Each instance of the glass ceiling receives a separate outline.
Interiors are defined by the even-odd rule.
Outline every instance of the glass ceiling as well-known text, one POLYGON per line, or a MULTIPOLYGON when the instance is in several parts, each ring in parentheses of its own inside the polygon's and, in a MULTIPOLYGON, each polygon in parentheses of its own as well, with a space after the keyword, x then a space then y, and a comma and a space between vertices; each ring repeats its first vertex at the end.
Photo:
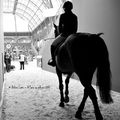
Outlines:
POLYGON ((14 17, 15 23, 16 25, 16 19, 17 21, 16 17, 18 17, 18 16, 24 20, 27 20, 28 24, 28 30, 30 31, 34 30, 45 18, 47 16, 43 14, 46 13, 46 10, 50 10, 56 7, 59 9, 59 8, 61 5, 65 0, 3 0, 3 12, 6 14, 12 14, 14 17))

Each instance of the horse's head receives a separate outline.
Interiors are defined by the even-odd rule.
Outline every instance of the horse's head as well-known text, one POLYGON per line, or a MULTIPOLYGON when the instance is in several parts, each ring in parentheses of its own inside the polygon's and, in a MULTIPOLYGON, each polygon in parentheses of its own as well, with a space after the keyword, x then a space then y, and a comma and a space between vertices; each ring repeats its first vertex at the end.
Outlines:
POLYGON ((56 38, 59 34, 59 26, 58 26, 54 24, 53 24, 55 29, 54 32, 56 38))

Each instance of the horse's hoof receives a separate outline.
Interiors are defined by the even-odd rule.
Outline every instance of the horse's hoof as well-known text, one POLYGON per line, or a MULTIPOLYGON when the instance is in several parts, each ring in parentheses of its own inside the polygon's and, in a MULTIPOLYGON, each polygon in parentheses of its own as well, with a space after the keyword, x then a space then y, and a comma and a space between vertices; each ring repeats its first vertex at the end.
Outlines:
POLYGON ((64 103, 61 102, 59 105, 60 107, 64 107, 64 103))
POLYGON ((102 114, 98 111, 99 112, 95 112, 96 120, 103 120, 103 118, 102 114))
POLYGON ((64 102, 67 103, 69 102, 69 97, 65 97, 64 102))
POLYGON ((103 120, 103 117, 101 116, 97 117, 96 116, 96 120, 103 120))
POLYGON ((81 113, 77 112, 76 111, 75 118, 80 119, 82 119, 81 113))

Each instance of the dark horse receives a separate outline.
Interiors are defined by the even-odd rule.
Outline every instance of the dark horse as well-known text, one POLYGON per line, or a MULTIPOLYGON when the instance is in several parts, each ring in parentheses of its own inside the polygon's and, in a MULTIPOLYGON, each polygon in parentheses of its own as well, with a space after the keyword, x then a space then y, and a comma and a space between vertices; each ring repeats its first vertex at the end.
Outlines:
MULTIPOLYGON (((69 36, 63 44, 57 49, 57 53, 55 58, 56 62, 56 72, 58 76, 59 82, 60 96, 61 94, 60 105, 62 107, 64 107, 64 103, 70 102, 69 101, 68 92, 69 94, 68 88, 69 80, 73 72, 75 72, 78 76, 81 82, 81 83, 84 87, 84 93, 82 101, 76 113, 75 117, 79 119, 81 118, 81 114, 84 108, 86 100, 87 100, 88 96, 89 96, 92 101, 94 107, 95 115, 97 120, 103 120, 103 118, 98 106, 97 97, 94 89, 91 84, 93 75, 96 69, 97 71, 96 75, 97 77, 97 85, 99 89, 99 92, 101 100, 104 103, 109 103, 113 102, 110 91, 111 91, 111 74, 109 58, 109 54, 107 48, 107 47, 104 41, 100 36, 102 33, 95 34, 87 33, 77 33, 69 36), (67 75, 65 82, 66 84, 65 97, 63 91, 62 74, 67 74, 67 75)), ((55 37, 58 35, 57 26, 55 26, 55 37)))

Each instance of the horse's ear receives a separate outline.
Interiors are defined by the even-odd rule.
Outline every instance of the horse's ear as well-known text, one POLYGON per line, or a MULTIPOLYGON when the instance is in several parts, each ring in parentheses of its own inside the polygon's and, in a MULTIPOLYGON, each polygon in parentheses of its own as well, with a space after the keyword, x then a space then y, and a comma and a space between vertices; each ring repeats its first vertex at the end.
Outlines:
POLYGON ((53 24, 55 29, 57 29, 57 25, 53 24))

